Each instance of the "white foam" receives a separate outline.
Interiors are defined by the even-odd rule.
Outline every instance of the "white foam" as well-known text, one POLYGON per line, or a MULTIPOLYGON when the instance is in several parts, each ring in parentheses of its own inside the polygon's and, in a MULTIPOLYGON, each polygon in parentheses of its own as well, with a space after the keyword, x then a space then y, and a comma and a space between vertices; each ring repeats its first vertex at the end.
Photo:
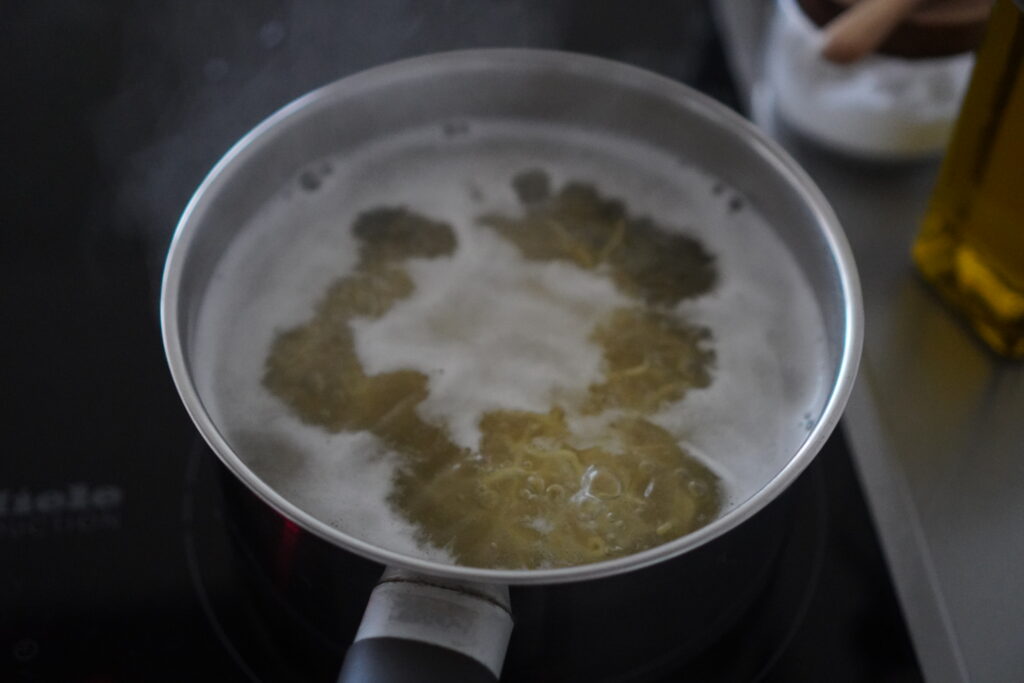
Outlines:
POLYGON ((416 285, 414 295, 396 305, 380 320, 355 322, 356 350, 365 369, 371 374, 412 367, 430 377, 429 397, 417 407, 423 418, 447 426, 454 440, 465 448, 479 448, 478 421, 485 412, 502 409, 547 412, 554 401, 582 397, 589 385, 600 375, 601 351, 588 339, 595 322, 616 307, 631 303, 607 278, 565 263, 524 261, 516 247, 489 230, 459 230, 459 249, 454 258, 417 261, 407 267, 416 285))
POLYGON ((430 378, 430 397, 418 406, 423 417, 448 425, 455 440, 472 448, 478 440, 477 419, 483 411, 499 408, 547 411, 555 395, 571 395, 600 380, 600 352, 587 338, 596 320, 628 300, 600 275, 560 262, 528 263, 492 232, 475 227, 472 219, 483 212, 519 210, 509 179, 524 168, 544 167, 556 187, 567 179, 593 181, 606 194, 627 200, 631 214, 647 214, 663 225, 684 226, 715 254, 721 282, 713 293, 679 304, 689 321, 710 327, 717 358, 713 384, 662 410, 654 419, 724 478, 732 505, 741 502, 766 484, 787 462, 807 434, 804 415, 818 416, 828 392, 822 324, 812 293, 785 247, 751 207, 732 214, 727 207, 729 193, 713 195, 715 180, 652 149, 571 130, 473 122, 470 134, 449 140, 439 130, 416 131, 332 160, 334 171, 315 192, 302 192, 296 184, 270 199, 223 258, 202 307, 195 344, 196 379, 202 400, 229 442, 258 476, 306 511, 352 535, 398 552, 451 560, 442 550, 419 547, 412 527, 386 505, 396 461, 370 434, 336 434, 301 423, 261 385, 263 365, 273 338, 281 330, 304 322, 329 283, 352 268, 357 254, 349 226, 360 212, 380 205, 401 205, 454 226, 460 245, 453 257, 406 263, 417 290, 380 319, 353 322, 357 352, 369 373, 404 367, 419 369, 430 378))

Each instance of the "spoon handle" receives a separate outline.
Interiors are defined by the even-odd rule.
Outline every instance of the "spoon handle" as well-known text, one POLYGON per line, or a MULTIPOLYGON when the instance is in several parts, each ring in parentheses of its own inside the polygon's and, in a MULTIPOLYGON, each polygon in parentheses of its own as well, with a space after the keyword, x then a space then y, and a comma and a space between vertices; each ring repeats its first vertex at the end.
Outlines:
POLYGON ((842 13, 826 26, 821 54, 824 59, 837 63, 847 64, 857 61, 876 49, 881 42, 889 35, 896 25, 925 0, 861 0, 842 13))

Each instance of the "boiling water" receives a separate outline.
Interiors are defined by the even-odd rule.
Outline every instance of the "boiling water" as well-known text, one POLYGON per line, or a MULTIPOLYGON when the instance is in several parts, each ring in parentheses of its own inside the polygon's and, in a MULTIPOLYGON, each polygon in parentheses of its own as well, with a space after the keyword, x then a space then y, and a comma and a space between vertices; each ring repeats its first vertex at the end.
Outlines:
MULTIPOLYGON (((468 129, 416 131, 310 167, 262 208, 219 264, 201 312, 195 347, 197 384, 205 405, 231 446, 264 481, 305 511, 352 535, 402 553, 448 561, 466 561, 467 555, 453 543, 437 542, 396 505, 396 486, 410 465, 383 431, 290 410, 278 385, 264 381, 269 359, 283 336, 314 319, 329 287, 366 265, 353 225, 379 207, 405 210, 441 223, 455 236, 453 248, 402 260, 402 292, 373 315, 353 315, 343 321, 361 374, 413 379, 415 425, 475 458, 487 436, 480 425, 527 414, 547 417, 556 406, 571 406, 554 420, 577 439, 599 438, 618 417, 618 441, 629 441, 636 425, 623 427, 622 410, 587 407, 608 381, 607 346, 594 331, 637 304, 636 293, 601 269, 564 259, 525 258, 529 250, 502 236, 500 218, 524 213, 514 182, 527 169, 543 169, 555 191, 578 181, 593 184, 603 196, 623 199, 631 216, 647 216, 660 226, 693 236, 713 256, 714 278, 704 288, 657 303, 685 328, 711 333, 693 344, 694 354, 707 353, 710 376, 643 406, 644 429, 678 444, 680 462, 691 456, 719 478, 725 510, 749 497, 786 465, 822 408, 829 382, 820 312, 792 257, 760 216, 723 183, 650 148, 562 129, 474 123, 468 129), (481 226, 481 217, 492 217, 490 228, 481 226)), ((556 529, 558 519, 538 516, 520 520, 542 539, 556 529)), ((501 566, 543 566, 548 557, 509 558, 501 566)), ((587 466, 581 493, 600 483, 603 471, 587 466)), ((551 559, 553 565, 600 559, 592 554, 551 559)), ((626 319, 620 327, 642 329, 643 319, 626 319)), ((620 553, 638 549, 623 543, 620 553)))

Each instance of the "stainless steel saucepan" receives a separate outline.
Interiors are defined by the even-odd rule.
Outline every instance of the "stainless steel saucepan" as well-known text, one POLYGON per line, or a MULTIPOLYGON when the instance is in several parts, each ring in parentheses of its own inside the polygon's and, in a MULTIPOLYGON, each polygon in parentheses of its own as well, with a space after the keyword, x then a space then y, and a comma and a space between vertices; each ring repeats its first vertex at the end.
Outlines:
MULTIPOLYGON (((807 175, 780 148, 729 109, 672 80, 603 59, 551 51, 499 49, 429 55, 376 68, 325 86, 284 107, 239 141, 208 175, 183 213, 167 258, 161 301, 163 335, 168 362, 182 400, 203 437, 229 470, 273 509, 339 548, 389 567, 373 594, 355 643, 348 651, 343 680, 493 680, 499 677, 515 613, 519 629, 531 627, 509 600, 508 586, 573 584, 577 597, 614 579, 629 590, 630 580, 658 567, 687 572, 687 558, 698 556, 702 548, 740 538, 763 510, 789 486, 812 460, 836 426, 853 383, 861 349, 862 315, 858 280, 849 247, 832 211, 807 175), (825 335, 827 363, 820 371, 828 387, 813 415, 792 417, 807 422, 806 436, 758 490, 700 530, 642 552, 598 563, 562 568, 523 570, 483 569, 427 560, 382 548, 341 530, 308 513, 254 472, 241 448, 213 418, 195 364, 200 311, 219 263, 262 203, 316 162, 328 156, 343 164, 348 152, 415 128, 479 121, 515 121, 556 124, 651 145, 728 183, 769 222, 793 256, 817 298, 825 329, 807 332, 825 335)), ((728 561, 751 564, 763 548, 736 543, 728 561)), ((728 575, 724 558, 701 571, 728 575)), ((717 606, 712 602, 701 616, 708 623, 717 606)))

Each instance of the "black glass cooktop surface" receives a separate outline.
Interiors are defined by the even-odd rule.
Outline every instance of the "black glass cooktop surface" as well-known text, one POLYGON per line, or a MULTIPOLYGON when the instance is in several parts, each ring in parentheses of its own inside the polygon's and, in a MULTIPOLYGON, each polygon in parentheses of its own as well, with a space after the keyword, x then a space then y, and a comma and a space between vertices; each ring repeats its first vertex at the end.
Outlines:
MULTIPOLYGON (((278 517, 232 479, 201 442, 181 406, 165 365, 159 337, 157 291, 161 262, 177 216, 203 175, 234 140, 279 106, 311 88, 362 68, 422 52, 486 45, 541 46, 593 53, 638 64, 689 83, 731 104, 736 102, 706 7, 703 3, 530 2, 412 1, 322 2, 188 3, 16 3, 6 6, 2 46, 12 124, 4 161, 8 193, 0 254, 5 337, 4 378, 6 453, 0 465, 0 680, 93 682, 206 680, 229 681, 332 681, 380 567, 339 552, 278 517), (321 600, 320 585, 331 585, 332 600, 321 600)), ((611 648, 565 650, 550 646, 549 636, 517 632, 506 671, 506 680, 917 681, 920 675, 842 435, 838 433, 789 493, 795 518, 755 600, 726 634, 696 649, 671 616, 653 612, 611 648), (589 657, 595 667, 572 668, 589 657)), ((544 615, 545 635, 578 628, 571 609, 544 615)))

